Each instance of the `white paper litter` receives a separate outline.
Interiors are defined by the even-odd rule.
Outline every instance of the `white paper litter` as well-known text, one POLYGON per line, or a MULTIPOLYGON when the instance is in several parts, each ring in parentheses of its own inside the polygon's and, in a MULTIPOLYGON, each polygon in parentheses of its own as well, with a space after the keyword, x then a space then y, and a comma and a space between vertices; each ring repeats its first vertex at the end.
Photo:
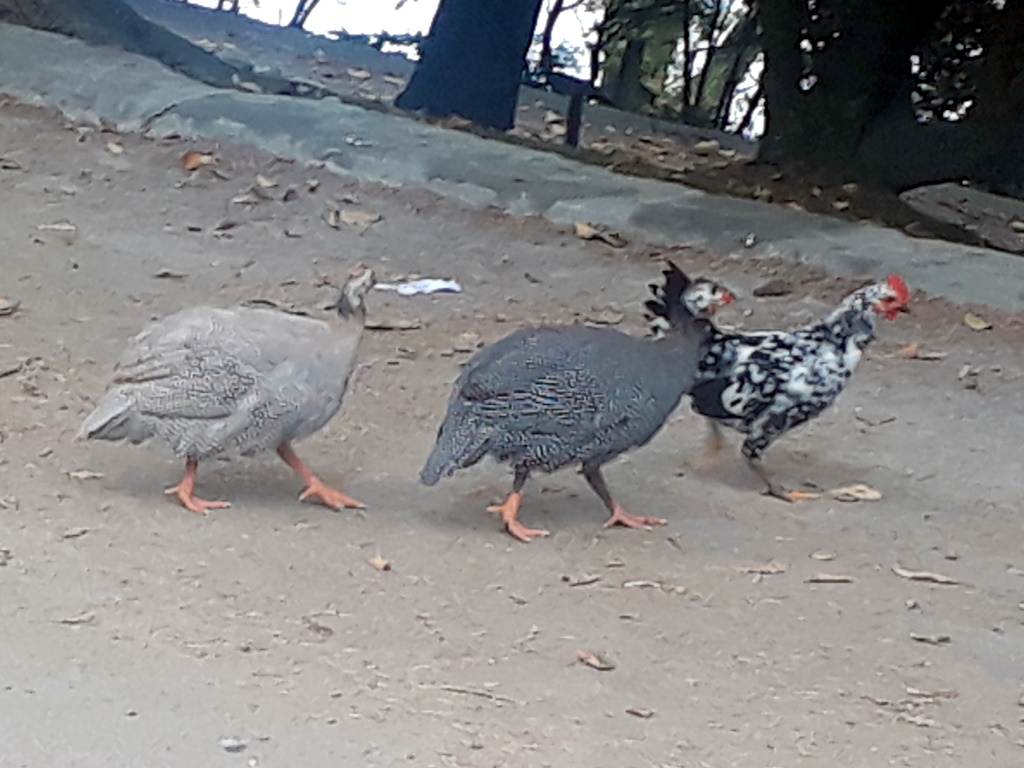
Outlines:
POLYGON ((399 283, 376 283, 375 288, 379 290, 394 291, 403 296, 410 296, 422 294, 449 293, 460 293, 462 289, 459 283, 453 280, 429 278, 399 283))

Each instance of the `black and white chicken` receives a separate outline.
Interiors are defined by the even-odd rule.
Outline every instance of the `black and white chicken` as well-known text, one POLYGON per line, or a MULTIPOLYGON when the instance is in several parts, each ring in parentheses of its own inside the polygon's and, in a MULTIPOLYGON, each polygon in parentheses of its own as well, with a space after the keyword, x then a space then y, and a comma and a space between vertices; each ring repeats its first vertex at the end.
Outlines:
POLYGON ((787 489, 778 483, 761 463, 763 453, 780 436, 823 413, 846 387, 865 349, 875 338, 875 315, 892 320, 907 307, 911 294, 903 278, 893 274, 886 281, 869 285, 849 295, 832 313, 814 325, 790 332, 730 332, 718 330, 705 345, 698 372, 698 379, 691 391, 693 409, 707 418, 710 430, 705 465, 720 453, 724 442, 720 424, 745 434, 742 452, 752 470, 765 482, 769 494, 791 502, 817 496, 787 489))

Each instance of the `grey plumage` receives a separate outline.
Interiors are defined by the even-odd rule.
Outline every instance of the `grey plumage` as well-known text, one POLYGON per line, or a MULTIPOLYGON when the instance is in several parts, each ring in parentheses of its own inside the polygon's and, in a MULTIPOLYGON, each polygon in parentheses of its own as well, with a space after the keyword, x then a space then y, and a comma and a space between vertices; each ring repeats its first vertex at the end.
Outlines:
POLYGON ((152 324, 135 337, 116 366, 112 386, 81 426, 79 437, 140 443, 154 438, 168 445, 177 456, 195 462, 215 456, 249 455, 307 437, 323 427, 340 409, 362 336, 365 314, 363 298, 373 283, 372 271, 362 268, 352 274, 337 305, 337 316, 326 322, 269 309, 200 307, 185 309, 152 324))
POLYGON ((682 294, 691 282, 670 264, 664 291, 650 307, 661 325, 670 329, 658 340, 635 338, 614 330, 580 327, 538 328, 519 330, 478 353, 467 365, 455 385, 437 441, 420 477, 427 486, 488 456, 513 465, 517 472, 516 494, 531 470, 551 471, 575 463, 582 464, 589 481, 593 478, 600 484, 600 466, 627 450, 645 444, 654 436, 694 382, 700 346, 711 331, 706 321, 695 319, 682 304, 682 294))
POLYGON ((420 478, 429 486, 460 468, 471 466, 489 454, 499 461, 548 472, 584 460, 602 465, 629 448, 643 445, 651 439, 691 385, 696 367, 687 361, 695 352, 683 345, 640 340, 610 329, 570 327, 521 329, 484 350, 467 365, 456 385, 438 441, 420 478))

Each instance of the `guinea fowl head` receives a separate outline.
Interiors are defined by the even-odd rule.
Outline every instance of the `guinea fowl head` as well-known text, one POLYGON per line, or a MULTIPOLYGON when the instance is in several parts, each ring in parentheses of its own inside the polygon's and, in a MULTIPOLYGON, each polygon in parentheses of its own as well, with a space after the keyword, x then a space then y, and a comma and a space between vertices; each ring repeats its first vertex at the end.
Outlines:
POLYGON ((349 275, 342 290, 341 296, 332 308, 336 309, 340 316, 348 318, 354 315, 365 316, 365 297, 376 281, 372 269, 359 264, 349 275))
POLYGON ((720 308, 736 300, 735 294, 716 281, 706 278, 692 280, 671 261, 667 261, 662 281, 649 285, 654 298, 645 302, 646 316, 654 336, 660 338, 670 329, 678 326, 685 316, 706 320, 720 308))
POLYGON ((709 278, 699 277, 694 279, 682 293, 682 302, 694 317, 707 319, 714 315, 721 307, 729 305, 737 300, 736 295, 722 284, 709 278))

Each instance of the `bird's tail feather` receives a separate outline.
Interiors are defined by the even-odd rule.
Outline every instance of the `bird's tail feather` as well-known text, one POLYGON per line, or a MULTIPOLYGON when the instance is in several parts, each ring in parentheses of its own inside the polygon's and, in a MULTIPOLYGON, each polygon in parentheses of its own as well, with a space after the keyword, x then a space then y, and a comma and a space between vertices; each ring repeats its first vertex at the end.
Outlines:
POLYGON ((684 293, 691 285, 691 279, 671 261, 667 261, 662 274, 663 280, 650 286, 653 297, 645 303, 647 319, 656 335, 662 335, 670 329, 676 329, 688 325, 694 316, 687 308, 683 299, 684 293))
POLYGON ((454 433, 463 431, 448 428, 450 419, 446 419, 439 432, 437 441, 420 475, 420 480, 424 485, 433 486, 443 477, 449 477, 457 470, 476 464, 486 455, 489 445, 490 434, 473 434, 469 440, 460 443, 455 438, 454 433))
POLYGON ((139 430, 132 415, 132 404, 129 398, 116 389, 107 393, 96 408, 85 418, 75 439, 91 439, 117 441, 126 439, 136 441, 143 436, 134 434, 139 430))

